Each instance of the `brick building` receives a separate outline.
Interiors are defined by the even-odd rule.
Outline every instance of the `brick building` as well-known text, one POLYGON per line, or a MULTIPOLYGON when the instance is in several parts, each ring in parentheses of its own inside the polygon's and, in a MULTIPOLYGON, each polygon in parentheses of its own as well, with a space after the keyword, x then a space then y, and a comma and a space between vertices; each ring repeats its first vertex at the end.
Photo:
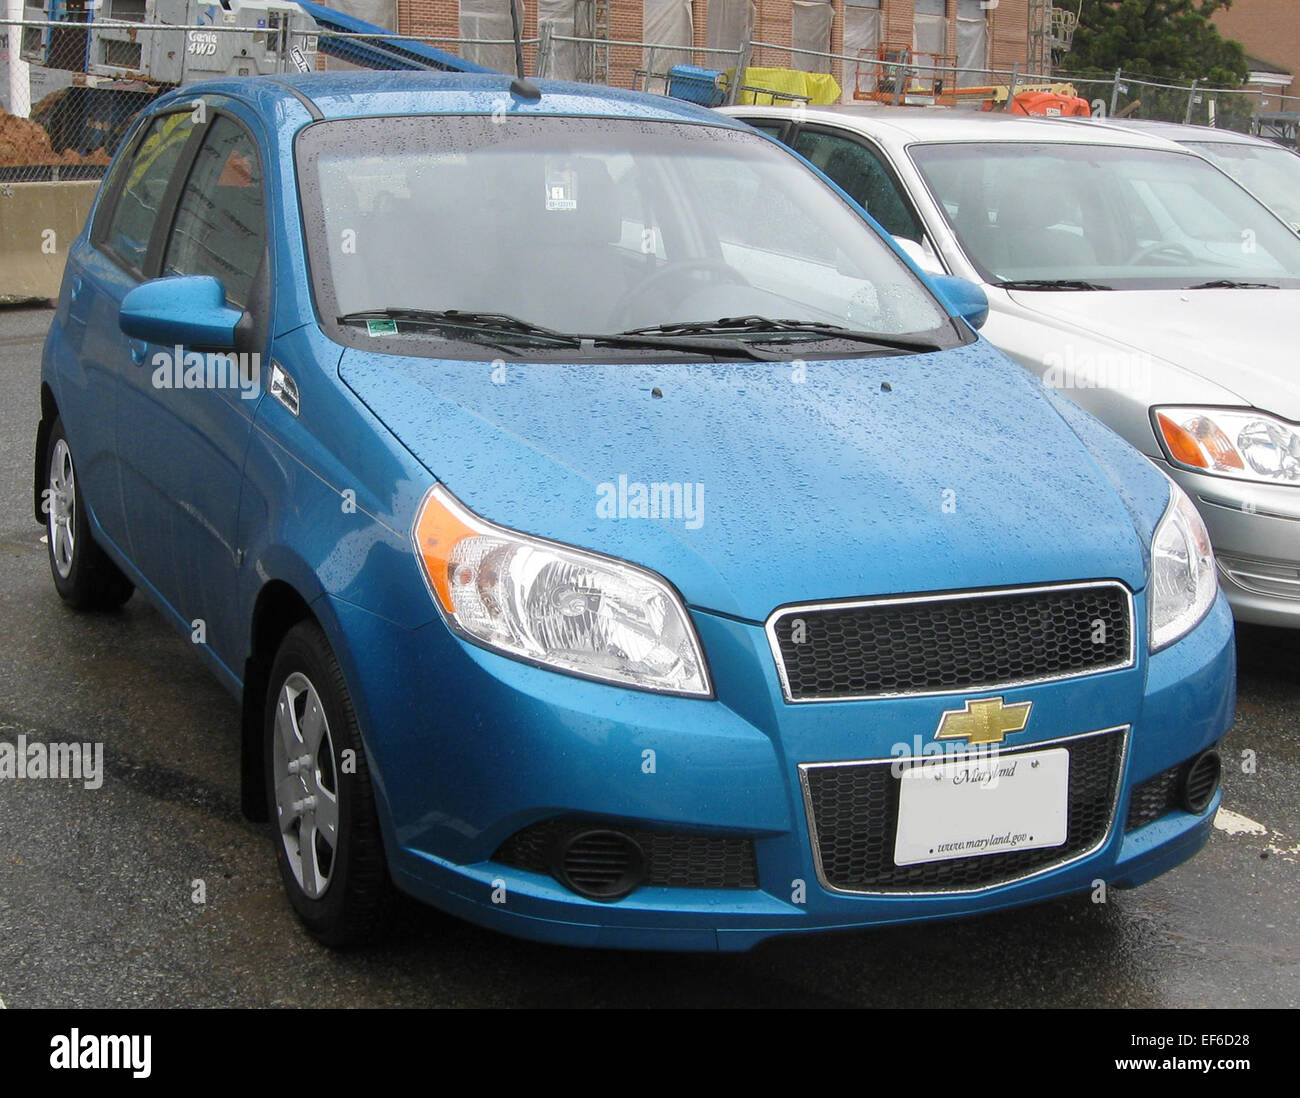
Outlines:
POLYGON ((1293 0, 1234 0, 1231 8, 1217 12, 1213 19, 1222 36, 1240 42, 1245 47, 1251 71, 1249 86, 1253 89, 1278 95, 1300 95, 1300 88, 1295 81, 1295 75, 1300 73, 1300 4, 1293 0))
MULTIPOLYGON (((934 58, 933 64, 972 70, 1026 68, 1030 0, 602 0, 523 0, 524 38, 537 38, 540 22, 557 35, 602 38, 614 43, 659 43, 681 51, 656 50, 653 57, 635 44, 596 48, 555 42, 547 75, 606 81, 622 87, 634 86, 638 70, 666 71, 670 64, 685 62, 723 70, 735 64, 735 52, 746 37, 769 46, 755 48, 752 65, 831 72, 850 101, 855 89, 871 91, 872 69, 794 49, 867 58, 909 52, 917 59, 934 58)), ((447 40, 468 38, 509 39, 511 26, 509 0, 396 0, 396 23, 402 33, 447 40)), ((434 42, 494 68, 511 69, 513 53, 509 45, 463 45, 434 42)), ((980 84, 986 79, 974 72, 957 76, 957 83, 980 84)), ((532 45, 526 49, 526 67, 533 72, 537 53, 532 45)))

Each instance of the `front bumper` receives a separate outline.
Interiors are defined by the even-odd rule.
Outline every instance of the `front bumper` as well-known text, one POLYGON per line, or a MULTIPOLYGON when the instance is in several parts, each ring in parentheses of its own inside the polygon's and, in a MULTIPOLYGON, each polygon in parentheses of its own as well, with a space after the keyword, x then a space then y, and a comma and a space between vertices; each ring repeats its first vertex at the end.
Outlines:
POLYGON ((1178 483, 1195 503, 1208 528, 1217 557, 1221 584, 1238 621, 1300 629, 1300 487, 1250 483, 1192 473, 1159 460, 1154 462, 1178 483))
MULTIPOLYGON (((891 757, 891 747, 928 742, 943 710, 961 706, 966 694, 788 706, 761 626, 696 611, 694 616, 718 686, 716 700, 684 699, 631 691, 534 668, 463 643, 437 622, 411 631, 337 600, 325 612, 352 687, 372 766, 390 868, 401 889, 453 914, 514 935, 570 945, 683 950, 743 950, 772 935, 872 926, 975 914, 1090 890, 1101 880, 1120 887, 1136 886, 1191 856, 1206 840, 1218 798, 1199 816, 1176 810, 1134 831, 1124 828, 1131 788, 1216 744, 1230 726, 1235 702, 1231 614, 1223 597, 1189 636, 1152 657, 1141 650, 1135 668, 991 693, 1034 702, 1034 717, 1015 747, 1105 728, 1129 728, 1116 810, 1103 842, 1085 857, 1012 881, 960 893, 863 895, 834 891, 819 881, 799 777, 800 763, 891 757), (615 903, 585 899, 546 874, 518 869, 494 859, 505 840, 531 824, 559 816, 753 840, 758 888, 716 889, 642 886, 615 903)), ((1146 621, 1143 595, 1137 595, 1137 622, 1146 621)))

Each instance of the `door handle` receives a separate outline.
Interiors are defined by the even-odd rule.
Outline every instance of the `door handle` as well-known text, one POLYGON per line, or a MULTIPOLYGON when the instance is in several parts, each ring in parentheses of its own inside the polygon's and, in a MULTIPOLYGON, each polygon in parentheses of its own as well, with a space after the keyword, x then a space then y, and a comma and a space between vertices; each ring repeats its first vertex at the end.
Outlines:
POLYGON ((70 304, 76 303, 83 289, 83 280, 79 275, 73 278, 70 288, 69 299, 70 304))
POLYGON ((133 363, 137 365, 143 365, 146 359, 147 353, 147 344, 143 341, 135 339, 129 339, 128 344, 131 358, 133 363))

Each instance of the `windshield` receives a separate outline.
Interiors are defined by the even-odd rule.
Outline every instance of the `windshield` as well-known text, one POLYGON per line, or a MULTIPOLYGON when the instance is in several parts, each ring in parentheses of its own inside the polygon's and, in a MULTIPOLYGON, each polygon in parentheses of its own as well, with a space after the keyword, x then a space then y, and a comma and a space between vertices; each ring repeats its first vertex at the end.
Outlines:
POLYGON ((1172 151, 1080 144, 1019 142, 916 145, 909 151, 971 261, 988 283, 1072 280, 1091 286, 1119 289, 1188 288, 1223 282, 1300 287, 1300 239, 1229 178, 1199 157, 1172 151))
POLYGON ((1300 156, 1280 146, 1259 146, 1248 144, 1197 141, 1184 144, 1210 159, 1224 171, 1262 200, 1300 232, 1300 156))
MULTIPOLYGON (((589 335, 740 317, 812 322, 954 347, 967 339, 919 280, 853 209, 785 150, 752 133, 727 128, 627 119, 530 116, 425 116, 351 119, 315 124, 304 130, 296 148, 317 311, 331 334, 342 342, 373 347, 374 323, 387 335, 464 344, 487 341, 482 332, 436 330, 428 314, 446 311, 500 315, 515 323, 475 318, 498 345, 548 349, 536 328, 589 335), (365 316, 387 310, 424 312, 422 326, 406 315, 389 324, 365 316)), ((822 356, 866 353, 870 347, 790 329, 765 337, 752 323, 727 338, 790 344, 786 358, 812 345, 822 356)), ((440 355, 482 357, 471 347, 443 346, 440 355)))

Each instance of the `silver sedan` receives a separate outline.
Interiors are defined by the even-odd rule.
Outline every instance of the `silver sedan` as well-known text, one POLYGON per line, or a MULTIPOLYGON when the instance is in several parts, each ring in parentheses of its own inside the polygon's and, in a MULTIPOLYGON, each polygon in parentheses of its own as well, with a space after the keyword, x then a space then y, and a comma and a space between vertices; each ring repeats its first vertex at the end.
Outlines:
POLYGON ((1192 494, 1211 532, 1224 585, 1238 620, 1300 628, 1300 364, 1295 323, 1300 314, 1300 240, 1281 219, 1206 159, 1151 134, 970 111, 872 106, 776 108, 728 107, 809 159, 870 213, 924 271, 957 275, 982 283, 991 304, 984 335, 1024 366, 1116 430, 1192 494))

